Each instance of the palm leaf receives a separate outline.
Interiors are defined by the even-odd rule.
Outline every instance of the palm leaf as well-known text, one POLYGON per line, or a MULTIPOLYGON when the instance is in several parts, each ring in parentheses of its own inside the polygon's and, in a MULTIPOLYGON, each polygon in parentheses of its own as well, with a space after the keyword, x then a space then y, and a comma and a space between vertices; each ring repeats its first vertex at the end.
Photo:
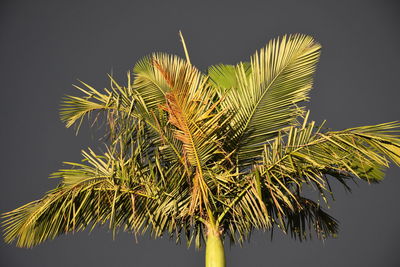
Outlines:
POLYGON ((223 103, 236 115, 231 122, 234 134, 227 142, 231 152, 236 149, 239 160, 243 162, 253 161, 260 153, 265 142, 277 135, 279 131, 294 124, 298 116, 303 114, 302 109, 297 107, 296 103, 306 100, 312 85, 312 78, 319 55, 320 46, 311 37, 303 35, 290 35, 279 39, 273 40, 265 47, 251 57, 250 65, 242 63, 235 66, 217 66, 211 69, 210 75, 214 83, 219 86, 221 95, 224 99, 223 103))
POLYGON ((196 69, 192 65, 188 64, 180 66, 173 70, 169 70, 165 67, 155 60, 154 64, 163 74, 166 81, 171 89, 166 95, 166 103, 161 107, 168 113, 168 122, 176 128, 173 131, 176 139, 182 142, 182 156, 185 162, 187 169, 194 168, 190 175, 193 182, 193 191, 190 209, 192 214, 198 208, 202 214, 203 207, 209 209, 208 195, 209 191, 204 173, 208 163, 214 158, 223 153, 219 144, 222 124, 220 123, 225 111, 217 111, 218 102, 213 102, 215 93, 208 85, 205 77, 196 69))
POLYGON ((128 166, 108 156, 97 156, 93 151, 83 152, 85 160, 90 164, 67 163, 74 169, 65 169, 53 174, 52 177, 60 177, 64 180, 57 188, 49 192, 41 199, 27 204, 4 215, 5 239, 7 243, 17 239, 17 245, 23 247, 30 247, 64 233, 84 230, 87 226, 109 223, 109 227, 113 230, 120 226, 125 226, 127 230, 136 231, 145 224, 147 212, 137 211, 149 205, 143 203, 155 198, 154 193, 157 192, 154 185, 148 183, 149 179, 145 179, 141 173, 127 173, 122 170, 128 166), (136 202, 131 201, 136 198, 136 202))

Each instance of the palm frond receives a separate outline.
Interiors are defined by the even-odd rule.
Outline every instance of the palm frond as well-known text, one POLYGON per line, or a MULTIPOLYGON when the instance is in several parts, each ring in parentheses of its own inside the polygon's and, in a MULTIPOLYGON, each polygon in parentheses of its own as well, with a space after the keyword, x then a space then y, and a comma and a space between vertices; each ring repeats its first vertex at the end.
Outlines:
MULTIPOLYGON (((398 158, 400 143, 398 139, 398 131, 399 123, 395 122, 365 127, 354 128, 341 131, 329 131, 324 133, 317 129, 313 121, 302 128, 303 129, 290 128, 286 142, 281 137, 277 137, 270 145, 265 145, 263 160, 264 171, 275 175, 279 175, 284 172, 288 178, 298 181, 315 181, 316 177, 321 177, 326 173, 332 176, 343 177, 353 177, 365 179, 371 182, 380 181, 383 177, 382 168, 387 167, 390 159, 399 164, 398 158)), ((324 186, 321 180, 320 186, 324 186)))
POLYGON ((268 144, 264 145, 263 159, 252 167, 251 173, 241 177, 241 183, 233 185, 237 192, 229 192, 233 197, 227 199, 218 220, 224 226, 233 242, 242 242, 249 236, 253 229, 272 230, 273 225, 279 225, 279 228, 302 240, 311 237, 312 229, 318 238, 324 238, 337 235, 338 227, 336 220, 323 211, 321 207, 311 200, 303 196, 304 187, 308 187, 318 192, 317 197, 321 196, 326 203, 327 196, 333 194, 330 189, 330 179, 335 178, 348 189, 347 180, 357 178, 364 179, 370 182, 378 182, 383 179, 383 168, 387 167, 391 158, 396 164, 400 146, 399 137, 399 123, 395 122, 349 129, 341 131, 323 133, 321 127, 316 127, 314 122, 307 122, 307 116, 301 128, 292 126, 286 131, 279 135, 268 144))
POLYGON ((208 200, 209 190, 204 173, 208 163, 223 153, 220 143, 221 135, 222 119, 226 112, 217 110, 219 102, 214 102, 215 91, 208 86, 206 78, 195 68, 189 64, 178 66, 173 70, 169 70, 165 67, 155 60, 154 64, 160 70, 171 89, 166 95, 166 104, 160 107, 168 113, 168 122, 176 128, 173 131, 175 138, 182 142, 182 156, 185 162, 187 169, 194 168, 190 175, 193 182, 192 197, 190 209, 192 214, 198 208, 201 214, 204 206, 207 210, 209 205, 208 200))
POLYGON ((5 239, 7 243, 17 239, 17 245, 23 247, 31 247, 48 239, 52 239, 63 233, 79 231, 89 226, 93 226, 109 222, 109 226, 114 232, 117 227, 122 226, 131 231, 136 231, 145 225, 147 212, 137 210, 143 209, 149 201, 155 199, 156 186, 148 182, 139 171, 132 173, 135 169, 127 168, 126 164, 121 165, 119 161, 112 159, 110 155, 98 156, 93 151, 83 152, 85 160, 90 164, 67 163, 74 169, 65 169, 53 174, 52 177, 61 177, 64 181, 55 189, 50 191, 41 199, 27 204, 3 215, 5 219, 3 225, 5 229, 5 239))
POLYGON ((268 140, 276 136, 281 130, 294 124, 298 115, 303 115, 303 110, 295 104, 308 99, 308 93, 312 86, 312 79, 319 56, 320 45, 314 42, 313 38, 303 35, 289 35, 282 38, 270 41, 269 44, 251 57, 250 65, 243 63, 234 66, 218 66, 211 68, 210 75, 213 82, 219 86, 221 96, 225 98, 223 102, 234 114, 234 118, 231 122, 234 134, 227 143, 231 151, 236 150, 239 160, 245 163, 253 161, 262 150, 263 144, 268 140))
POLYGON ((292 238, 301 240, 311 239, 314 233, 318 239, 325 239, 329 237, 336 237, 338 233, 339 229, 338 221, 324 211, 320 205, 309 199, 302 197, 298 197, 296 201, 300 204, 298 210, 293 211, 289 209, 284 210, 286 215, 282 225, 278 219, 277 221, 280 229, 282 229, 285 233, 289 233, 292 238))

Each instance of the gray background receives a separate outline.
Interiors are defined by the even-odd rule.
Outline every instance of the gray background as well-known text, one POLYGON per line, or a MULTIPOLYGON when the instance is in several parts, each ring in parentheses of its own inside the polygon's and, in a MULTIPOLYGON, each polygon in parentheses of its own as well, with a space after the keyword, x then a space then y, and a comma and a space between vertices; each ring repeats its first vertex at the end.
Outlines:
MULTIPOLYGON (((45 177, 62 166, 61 161, 80 161, 80 150, 88 146, 97 147, 96 135, 86 129, 77 137, 58 120, 59 103, 63 95, 79 93, 70 85, 81 79, 101 89, 109 85, 105 74, 112 72, 120 81, 125 81, 125 74, 140 57, 157 50, 183 55, 177 31, 183 30, 193 63, 203 70, 209 65, 219 63, 235 63, 246 58, 270 39, 286 33, 306 33, 314 36, 324 47, 309 105, 312 118, 319 122, 327 118, 329 128, 338 129, 390 121, 399 119, 399 7, 395 1, 259 1, 144 1, 0 1, 0 74, 1 176, 0 212, 6 212, 41 196, 58 183, 45 177)), ((341 221, 341 232, 337 239, 299 243, 284 235, 277 235, 273 242, 269 242, 269 236, 255 233, 250 244, 226 249, 228 266, 400 266, 399 243, 399 207, 400 169, 394 166, 387 173, 386 180, 379 185, 369 185, 362 182, 354 186, 354 194, 346 194, 342 188, 337 188, 337 198, 329 212, 341 221)), ((45 243, 33 249, 22 249, 0 242, 0 266, 204 266, 203 253, 165 239, 153 240, 146 236, 140 238, 137 245, 131 235, 121 232, 114 241, 106 228, 98 228, 92 233, 70 234, 45 243)))

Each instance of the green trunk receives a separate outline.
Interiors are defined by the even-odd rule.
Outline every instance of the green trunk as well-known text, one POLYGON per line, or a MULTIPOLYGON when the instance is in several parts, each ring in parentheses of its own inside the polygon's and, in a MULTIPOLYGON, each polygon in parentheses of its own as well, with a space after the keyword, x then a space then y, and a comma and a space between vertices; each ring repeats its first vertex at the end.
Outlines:
POLYGON ((208 267, 226 267, 225 260, 224 247, 218 231, 212 230, 208 232, 206 244, 205 261, 205 266, 208 267))

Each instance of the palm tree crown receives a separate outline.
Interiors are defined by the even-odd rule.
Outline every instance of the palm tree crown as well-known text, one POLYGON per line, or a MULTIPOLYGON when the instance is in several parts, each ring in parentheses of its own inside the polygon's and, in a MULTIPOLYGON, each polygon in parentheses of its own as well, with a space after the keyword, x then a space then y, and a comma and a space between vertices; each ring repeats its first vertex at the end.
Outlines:
POLYGON ((162 53, 155 53, 140 60, 128 76, 127 86, 123 86, 110 77, 112 87, 101 92, 83 82, 77 87, 85 96, 67 96, 63 101, 61 116, 67 127, 75 125, 79 128, 84 116, 106 121, 108 140, 105 153, 99 154, 90 149, 82 152, 83 163, 65 162, 70 168, 60 170, 50 176, 62 179, 60 185, 41 198, 5 214, 5 241, 16 241, 17 246, 30 247, 64 233, 106 224, 114 231, 119 228, 135 233, 149 232, 156 237, 167 234, 179 240, 185 237, 189 246, 193 241, 198 247, 211 236, 215 236, 219 247, 225 235, 234 243, 240 243, 248 238, 253 229, 271 230, 276 227, 301 240, 314 235, 323 239, 337 234, 338 222, 324 211, 320 203, 326 201, 331 192, 329 182, 334 179, 348 188, 348 180, 362 179, 372 183, 379 182, 384 176, 383 170, 392 161, 400 165, 399 122, 393 122, 338 131, 327 130, 309 119, 309 112, 299 104, 307 100, 320 52, 320 46, 310 36, 295 34, 273 40, 252 56, 248 62, 241 62, 235 65, 216 65, 210 67, 205 75, 191 64, 185 44, 186 59, 162 53), (304 193, 307 187, 316 191, 314 198, 304 193))

